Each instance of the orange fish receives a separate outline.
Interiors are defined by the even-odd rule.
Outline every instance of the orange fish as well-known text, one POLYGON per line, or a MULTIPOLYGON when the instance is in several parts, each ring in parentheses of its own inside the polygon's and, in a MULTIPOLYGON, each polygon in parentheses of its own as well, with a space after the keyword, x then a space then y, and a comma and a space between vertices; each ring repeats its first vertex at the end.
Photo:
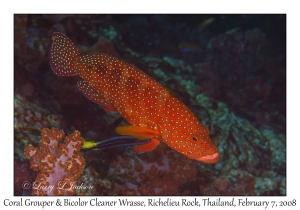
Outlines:
POLYGON ((77 83, 79 89, 85 97, 96 103, 101 104, 105 110, 110 111, 118 112, 132 125, 120 126, 116 128, 116 132, 122 135, 129 135, 134 136, 140 139, 152 139, 149 143, 136 146, 133 148, 137 152, 145 152, 154 149, 161 141, 165 143, 174 150, 188 157, 188 158, 207 163, 216 163, 219 159, 218 149, 209 136, 209 130, 201 124, 197 118, 186 105, 170 93, 160 84, 133 65, 112 56, 102 53, 80 54, 76 47, 67 36, 61 33, 55 32, 52 37, 52 42, 50 54, 50 62, 52 69, 57 75, 64 76, 80 76, 83 80, 77 83))

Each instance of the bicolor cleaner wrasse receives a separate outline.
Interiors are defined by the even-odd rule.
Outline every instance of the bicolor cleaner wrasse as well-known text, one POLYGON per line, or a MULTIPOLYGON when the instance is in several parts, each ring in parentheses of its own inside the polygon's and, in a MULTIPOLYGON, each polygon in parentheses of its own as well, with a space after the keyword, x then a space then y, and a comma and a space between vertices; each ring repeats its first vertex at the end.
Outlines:
POLYGON ((135 137, 131 136, 116 136, 110 138, 98 141, 97 142, 84 139, 84 145, 83 143, 82 149, 87 150, 100 150, 117 147, 121 147, 134 146, 143 144, 147 143, 151 141, 151 139, 140 141, 135 137))
POLYGON ((174 150, 188 157, 188 158, 207 163, 216 163, 219 159, 219 155, 217 147, 211 139, 209 135, 209 130, 201 124, 197 118, 186 105, 170 93, 160 84, 133 65, 107 54, 100 53, 80 54, 77 48, 68 37, 59 32, 54 32, 52 36, 52 43, 50 53, 50 62, 52 69, 57 75, 64 76, 80 76, 83 80, 78 82, 77 86, 84 96, 94 102, 102 105, 106 111, 118 112, 132 125, 120 126, 116 128, 116 132, 121 135, 127 135, 134 136, 140 139, 152 139, 149 143, 135 146, 133 151, 140 152, 146 152, 152 150, 162 141, 174 150))

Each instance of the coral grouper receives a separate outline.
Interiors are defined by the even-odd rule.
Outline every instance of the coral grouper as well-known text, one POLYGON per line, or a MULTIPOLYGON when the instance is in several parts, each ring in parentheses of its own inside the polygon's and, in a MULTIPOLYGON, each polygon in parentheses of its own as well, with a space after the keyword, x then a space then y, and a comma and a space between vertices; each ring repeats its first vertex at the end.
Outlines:
POLYGON ((136 152, 145 152, 154 149, 161 141, 165 143, 174 150, 190 158, 207 163, 216 163, 219 159, 218 149, 209 136, 209 130, 203 126, 189 108, 178 99, 172 95, 159 83, 134 66, 126 62, 119 59, 103 53, 80 54, 76 47, 67 36, 61 33, 55 32, 52 37, 52 43, 50 55, 50 63, 53 70, 57 75, 64 76, 80 76, 83 80, 78 82, 78 87, 84 96, 96 103, 103 105, 105 110, 119 112, 131 125, 117 127, 116 132, 122 135, 129 135, 134 136, 140 139, 146 139, 150 138, 151 142, 133 147, 136 152))

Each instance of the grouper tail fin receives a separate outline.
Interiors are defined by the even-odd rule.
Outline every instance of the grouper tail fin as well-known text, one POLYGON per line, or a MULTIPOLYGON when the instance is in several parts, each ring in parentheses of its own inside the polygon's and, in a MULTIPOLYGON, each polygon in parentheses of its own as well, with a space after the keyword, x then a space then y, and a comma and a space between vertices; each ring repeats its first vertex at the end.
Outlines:
POLYGON ((54 73, 61 76, 74 76, 78 75, 78 66, 79 58, 80 54, 78 50, 71 40, 66 36, 63 34, 59 32, 54 32, 52 36, 52 43, 50 51, 50 57, 49 55, 50 63, 51 67, 54 73))

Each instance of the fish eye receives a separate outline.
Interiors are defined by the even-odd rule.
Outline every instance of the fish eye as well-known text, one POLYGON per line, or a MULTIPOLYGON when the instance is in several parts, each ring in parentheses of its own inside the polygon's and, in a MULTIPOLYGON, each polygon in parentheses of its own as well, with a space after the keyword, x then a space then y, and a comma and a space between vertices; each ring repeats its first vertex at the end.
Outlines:
POLYGON ((192 137, 192 140, 197 141, 198 139, 196 137, 192 137))

